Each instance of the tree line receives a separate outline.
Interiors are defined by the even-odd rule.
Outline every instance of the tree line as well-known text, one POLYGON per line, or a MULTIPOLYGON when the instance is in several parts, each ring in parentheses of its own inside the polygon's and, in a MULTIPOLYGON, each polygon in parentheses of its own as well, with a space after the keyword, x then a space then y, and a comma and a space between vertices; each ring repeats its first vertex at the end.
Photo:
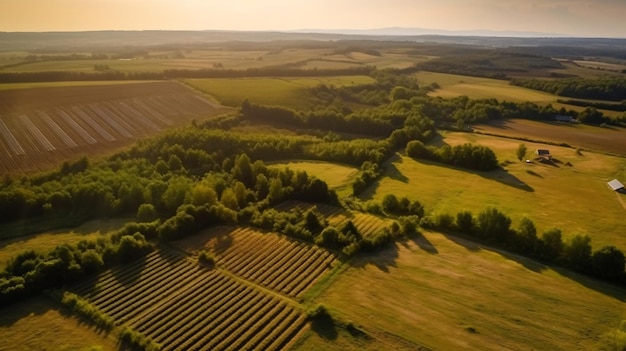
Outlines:
POLYGON ((511 81, 511 84, 531 89, 543 91, 551 93, 560 96, 584 99, 604 100, 620 102, 626 100, 626 79, 622 78, 602 78, 596 79, 573 78, 569 79, 548 80, 532 79, 515 79, 511 81))

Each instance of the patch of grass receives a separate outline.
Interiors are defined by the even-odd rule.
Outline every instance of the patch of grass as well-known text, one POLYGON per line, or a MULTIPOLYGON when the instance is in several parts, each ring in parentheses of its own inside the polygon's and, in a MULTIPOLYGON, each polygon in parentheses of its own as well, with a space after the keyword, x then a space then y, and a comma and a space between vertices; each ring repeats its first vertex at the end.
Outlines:
MULTIPOLYGON (((476 215, 486 207, 494 206, 513 219, 513 228, 524 215, 534 221, 540 233, 554 227, 561 228, 565 239, 581 233, 590 235, 594 249, 598 249, 605 245, 614 245, 625 251, 626 240, 619 232, 626 210, 615 193, 608 189, 606 182, 614 178, 615 174, 626 167, 626 162, 623 158, 588 152, 583 156, 577 155, 575 149, 555 146, 549 146, 551 153, 559 162, 546 164, 539 162, 513 162, 506 165, 505 169, 488 172, 472 172, 427 161, 417 161, 404 156, 398 156, 389 161, 405 178, 385 176, 361 195, 363 199, 381 201, 386 194, 405 194, 411 200, 418 200, 424 205, 427 213, 448 213, 453 215, 464 210, 470 210, 476 215), (602 209, 602 216, 598 215, 597 209, 602 209), (568 161, 572 166, 565 166, 568 161)), ((444 133, 444 142, 451 145, 473 142, 489 147, 495 152, 499 160, 515 159, 515 152, 519 144, 517 140, 467 133, 444 133)), ((526 142, 529 154, 538 148, 545 148, 545 145, 526 142)))
MULTIPOLYGON (((386 335, 394 335, 394 340, 384 349, 395 349, 409 342, 440 350, 535 349, 593 349, 601 335, 618 325, 626 311, 625 292, 621 289, 583 277, 568 273, 573 280, 564 276, 562 271, 549 268, 530 260, 479 247, 472 242, 427 231, 423 239, 438 250, 436 254, 422 248, 419 242, 410 241, 398 244, 374 256, 354 258, 351 265, 315 302, 325 304, 339 319, 356 321, 375 338, 386 335)), ((310 339, 309 350, 323 343, 310 339)))
POLYGON ((87 325, 77 318, 63 313, 56 309, 56 304, 49 299, 42 297, 27 300, 17 304, 3 307, 0 317, 0 337, 4 349, 14 351, 40 350, 45 351, 83 351, 88 350, 111 351, 118 350, 114 336, 98 333, 96 329, 87 325))

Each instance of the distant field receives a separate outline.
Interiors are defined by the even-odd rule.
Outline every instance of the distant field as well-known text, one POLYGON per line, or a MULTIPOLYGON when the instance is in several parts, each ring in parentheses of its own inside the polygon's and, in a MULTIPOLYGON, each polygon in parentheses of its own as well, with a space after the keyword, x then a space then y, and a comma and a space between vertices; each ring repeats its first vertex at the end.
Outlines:
POLYGON ((99 333, 74 317, 69 316, 67 311, 58 309, 58 305, 45 297, 38 297, 29 299, 20 303, 3 307, 0 317, 0 338, 2 342, 0 350, 15 351, 29 351, 33 350, 44 351, 110 351, 119 350, 115 337, 110 336, 103 333, 99 333))
POLYGON ((352 190, 351 186, 353 181, 359 170, 353 167, 326 162, 314 161, 288 161, 290 162, 272 163, 269 166, 281 168, 287 167, 295 171, 304 171, 326 182, 330 188, 336 190, 340 196, 345 196, 350 195, 352 190))
POLYGON ((148 51, 134 55, 133 57, 121 59, 112 58, 108 59, 55 60, 28 62, 24 62, 24 58, 30 53, 16 52, 9 55, 0 56, 0 66, 3 72, 29 72, 54 71, 95 72, 95 65, 106 65, 112 70, 124 72, 157 72, 169 69, 210 69, 214 68, 233 69, 245 69, 282 66, 309 69, 346 68, 367 65, 376 66, 380 68, 404 68, 429 58, 410 55, 402 53, 381 51, 380 56, 367 54, 360 52, 335 53, 335 48, 294 48, 265 50, 260 47, 247 50, 231 50, 222 48, 176 51, 172 50, 148 51))
POLYGON ((488 124, 474 125, 474 129, 481 132, 513 137, 524 137, 536 140, 549 141, 560 143, 566 143, 572 146, 604 152, 626 155, 626 129, 620 128, 604 128, 580 124, 574 124, 546 122, 518 119, 510 119, 508 120, 498 121, 488 124))
POLYGON ((337 77, 304 77, 282 78, 237 78, 189 79, 184 82, 205 93, 213 96, 222 104, 228 106, 239 106, 246 99, 256 103, 270 105, 280 105, 298 109, 310 107, 313 102, 313 98, 306 89, 322 84, 339 86, 348 85, 366 84, 375 81, 369 76, 339 76, 337 77))
POLYGON ((598 249, 605 245, 613 245, 626 250, 626 238, 620 230, 626 210, 623 204, 626 200, 626 196, 610 191, 605 183, 621 174, 626 166, 626 159, 588 152, 578 155, 574 149, 467 133, 445 133, 442 142, 452 145, 471 142, 487 146, 495 151, 500 162, 510 161, 502 170, 487 172, 473 172, 426 161, 417 161, 404 156, 395 156, 387 166, 386 176, 362 194, 361 198, 381 200, 385 194, 407 195, 410 199, 422 202, 430 213, 442 212, 451 214, 470 209, 475 215, 488 206, 495 206, 513 219, 513 227, 517 227, 520 219, 525 215, 534 221, 540 234, 553 227, 560 227, 566 240, 576 234, 587 234, 592 238, 594 249, 598 249), (527 158, 533 158, 532 153, 538 148, 547 148, 559 162, 551 165, 535 161, 529 164, 517 160, 514 153, 520 143, 524 143, 529 150, 527 158))
POLYGON ((587 68, 598 69, 602 70, 615 71, 620 72, 626 70, 626 65, 620 64, 614 64, 605 62, 595 61, 590 61, 574 60, 573 62, 578 65, 587 68))
POLYGON ((451 98, 464 95, 474 99, 494 98, 502 101, 504 100, 518 102, 529 101, 537 103, 549 103, 556 102, 557 97, 554 95, 516 86, 510 85, 508 81, 502 80, 464 76, 449 74, 429 72, 419 72, 414 75, 422 85, 426 85, 436 82, 441 87, 429 95, 445 98, 451 98))
POLYGON ((130 80, 126 81, 78 81, 56 82, 47 82, 25 83, 6 83, 0 84, 0 90, 34 89, 38 88, 63 87, 88 86, 105 86, 123 84, 128 84, 147 83, 150 81, 133 81, 130 80))
MULTIPOLYGON (((554 108, 558 109, 562 107, 569 110, 582 111, 584 107, 560 103, 556 100, 565 98, 548 93, 512 85, 508 81, 485 78, 422 71, 415 74, 420 84, 427 85, 437 82, 441 87, 428 95, 445 98, 452 98, 462 96, 466 96, 472 99, 487 99, 494 98, 500 101, 523 102, 528 101, 542 105, 552 104, 554 108)), ((618 111, 601 110, 605 115, 610 116, 622 115, 618 111)))
MULTIPOLYGON (((434 233, 426 232, 424 237, 398 244, 374 256, 353 259, 350 265, 316 301, 325 305, 343 320, 360 325, 370 335, 388 342, 385 349, 417 349, 421 345, 436 350, 596 350, 601 335, 618 326, 626 314, 625 292, 621 289, 570 273, 571 278, 565 277, 562 273, 527 259, 482 248, 471 242, 434 233)), ((344 348, 333 345, 333 341, 311 335, 296 350, 326 350, 361 349, 350 345, 344 348)), ((364 349, 374 349, 369 345, 362 341, 364 349)))
POLYGON ((175 82, 151 82, 134 84, 47 86, 28 89, 0 90, 0 165, 0 174, 26 172, 51 168, 66 160, 79 157, 86 154, 95 155, 127 145, 138 139, 187 122, 194 118, 224 113, 223 107, 195 93, 191 90, 175 82))

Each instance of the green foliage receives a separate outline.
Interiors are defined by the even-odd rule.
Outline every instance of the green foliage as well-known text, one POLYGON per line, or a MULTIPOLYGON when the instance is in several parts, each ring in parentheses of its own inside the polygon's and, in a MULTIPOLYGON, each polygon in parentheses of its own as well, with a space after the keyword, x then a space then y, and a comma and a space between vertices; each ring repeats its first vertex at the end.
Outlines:
POLYGON ((125 327, 120 333, 119 338, 121 344, 126 347, 132 350, 141 351, 158 351, 161 349, 161 345, 157 343, 150 338, 141 333, 134 330, 129 327, 125 327))
POLYGON ((525 158, 527 151, 527 146, 526 148, 525 144, 520 144, 517 149, 516 152, 516 156, 520 161, 524 159, 526 159, 525 158))
POLYGON ((412 157, 423 158, 432 160, 464 168, 480 171, 488 171, 493 170, 499 167, 497 158, 495 154, 490 148, 480 145, 476 145, 468 143, 451 147, 448 145, 444 145, 439 148, 431 147, 426 148, 416 142, 411 145, 411 150, 407 150, 407 155, 412 157))
POLYGON ((456 214, 455 224, 458 230, 462 233, 472 235, 474 232, 475 227, 473 215, 470 211, 463 211, 456 214))
POLYGON ((596 79, 584 79, 580 78, 551 80, 529 79, 516 79, 512 81, 512 84, 532 89, 544 91, 557 95, 584 99, 599 100, 622 101, 626 95, 626 83, 624 79, 616 77, 612 78, 608 78, 596 79))
POLYGON ((114 319, 104 313, 86 300, 75 294, 66 291, 62 294, 61 303, 67 307, 83 319, 89 321, 99 328, 108 331, 112 330, 115 325, 114 319))
POLYGON ((198 258, 198 262, 203 265, 207 267, 211 268, 215 267, 216 263, 216 259, 214 255, 209 252, 205 251, 207 250, 202 250, 199 254, 198 258))
POLYGON ((576 234, 564 247, 563 256, 567 265, 580 272, 589 272, 591 268, 591 255, 592 251, 591 244, 591 238, 587 235, 576 234))
POLYGON ((625 259, 622 251, 613 246, 606 246, 593 253, 592 258, 592 268, 595 275, 609 280, 618 281, 624 277, 625 259))
POLYGON ((480 238, 489 242, 496 242, 505 243, 509 242, 511 219, 495 208, 489 207, 479 213, 477 220, 477 231, 480 238))
POLYGON ((150 222, 156 219, 157 217, 157 213, 155 208, 154 205, 150 204, 142 204, 138 207, 136 218, 141 222, 150 222))

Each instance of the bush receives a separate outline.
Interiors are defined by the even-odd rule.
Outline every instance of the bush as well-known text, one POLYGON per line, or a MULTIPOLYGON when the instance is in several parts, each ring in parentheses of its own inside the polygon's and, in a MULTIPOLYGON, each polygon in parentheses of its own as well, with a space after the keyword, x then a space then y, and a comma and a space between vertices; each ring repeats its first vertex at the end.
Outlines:
POLYGON ((198 258, 198 262, 203 265, 208 267, 211 268, 215 267, 216 263, 216 259, 213 254, 210 253, 205 250, 202 250, 199 254, 198 258))
POLYGON ((150 222, 156 219, 157 217, 157 213, 155 207, 151 204, 141 204, 138 208, 136 218, 141 222, 150 222))

